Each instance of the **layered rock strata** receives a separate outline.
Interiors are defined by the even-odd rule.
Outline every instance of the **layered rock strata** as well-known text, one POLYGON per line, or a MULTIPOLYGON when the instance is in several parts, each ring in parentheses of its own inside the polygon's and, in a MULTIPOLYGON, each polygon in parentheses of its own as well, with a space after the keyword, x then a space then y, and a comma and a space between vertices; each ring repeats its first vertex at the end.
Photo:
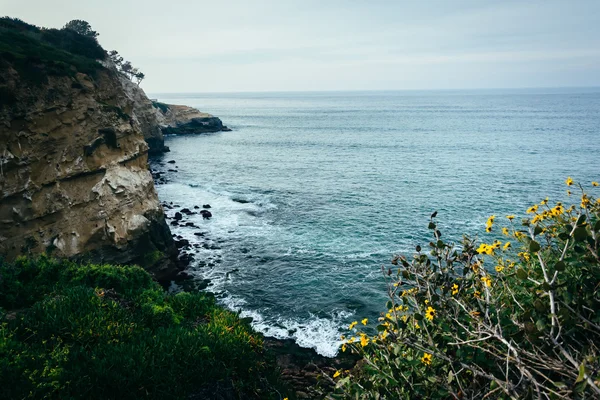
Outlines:
POLYGON ((56 256, 99 262, 137 264, 146 268, 159 279, 167 277, 175 272, 176 250, 147 166, 148 146, 144 137, 163 137, 153 119, 145 117, 154 112, 151 104, 132 95, 117 72, 103 67, 93 77, 80 73, 72 77, 49 76, 46 83, 34 85, 23 82, 15 69, 4 66, 2 86, 15 97, 13 103, 0 107, 0 254, 9 260, 23 254, 49 253, 56 256))

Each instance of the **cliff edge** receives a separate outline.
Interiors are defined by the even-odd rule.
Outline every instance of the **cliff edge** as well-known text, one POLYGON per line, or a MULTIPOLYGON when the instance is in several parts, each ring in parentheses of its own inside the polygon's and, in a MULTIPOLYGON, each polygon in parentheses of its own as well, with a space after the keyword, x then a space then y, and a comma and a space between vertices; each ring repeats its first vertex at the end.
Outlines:
POLYGON ((4 17, 0 21, 0 165, 0 254, 9 260, 23 254, 48 253, 60 257, 118 264, 139 264, 161 279, 175 272, 176 250, 147 165, 148 151, 143 130, 151 127, 153 121, 146 121, 134 112, 135 100, 127 92, 117 71, 97 63, 106 54, 94 39, 81 43, 84 37, 66 30, 42 29, 4 17))

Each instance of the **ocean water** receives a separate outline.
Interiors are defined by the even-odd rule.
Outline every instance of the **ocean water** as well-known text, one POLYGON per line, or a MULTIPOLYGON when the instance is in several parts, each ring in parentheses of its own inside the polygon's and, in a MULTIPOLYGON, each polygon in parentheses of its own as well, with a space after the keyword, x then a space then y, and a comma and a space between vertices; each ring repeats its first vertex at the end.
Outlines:
POLYGON ((170 182, 157 186, 161 200, 188 207, 210 203, 214 217, 210 220, 190 217, 201 229, 178 227, 172 231, 200 244, 208 241, 210 246, 201 247, 189 271, 197 277, 212 279, 208 290, 214 292, 221 303, 253 318, 253 327, 271 336, 294 339, 301 346, 314 348, 322 355, 335 356, 347 323, 366 317, 375 321, 386 304, 382 265, 388 266, 393 254, 410 254, 417 244, 425 245, 430 241, 427 228, 429 215, 437 209, 439 225, 445 238, 459 240, 463 233, 484 236, 484 223, 489 215, 524 214, 525 208, 547 196, 564 201, 567 175, 585 183, 600 179, 600 89, 538 89, 528 90, 298 93, 188 94, 155 94, 161 102, 190 105, 220 117, 234 131, 200 135, 168 137, 165 143, 172 149, 161 161, 175 160, 179 172, 166 174, 170 182), (205 239, 192 234, 198 231, 206 232, 205 239))

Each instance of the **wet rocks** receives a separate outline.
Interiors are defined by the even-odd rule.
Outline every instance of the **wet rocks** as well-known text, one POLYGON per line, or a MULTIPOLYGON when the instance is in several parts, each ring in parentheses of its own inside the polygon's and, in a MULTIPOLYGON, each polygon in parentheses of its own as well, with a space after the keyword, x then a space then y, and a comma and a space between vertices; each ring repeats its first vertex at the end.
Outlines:
POLYGON ((209 204, 204 204, 202 207, 205 209, 210 209, 211 207, 211 205, 209 204))
POLYGON ((212 213, 206 210, 201 210, 200 213, 202 215, 203 219, 210 219, 212 217, 212 213))

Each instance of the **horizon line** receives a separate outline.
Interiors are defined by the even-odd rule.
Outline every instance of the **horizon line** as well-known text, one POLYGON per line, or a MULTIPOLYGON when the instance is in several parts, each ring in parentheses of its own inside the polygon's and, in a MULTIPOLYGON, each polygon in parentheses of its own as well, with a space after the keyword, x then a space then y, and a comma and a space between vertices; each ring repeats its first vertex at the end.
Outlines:
POLYGON ((460 88, 404 89, 344 89, 322 90, 244 90, 222 91, 184 91, 180 92, 164 91, 149 91, 148 94, 232 94, 255 93, 334 93, 381 92, 410 92, 459 91, 474 91, 497 90, 539 90, 550 89, 554 90, 561 89, 581 89, 592 90, 596 89, 600 90, 600 85, 595 86, 561 86, 517 87, 460 88))

